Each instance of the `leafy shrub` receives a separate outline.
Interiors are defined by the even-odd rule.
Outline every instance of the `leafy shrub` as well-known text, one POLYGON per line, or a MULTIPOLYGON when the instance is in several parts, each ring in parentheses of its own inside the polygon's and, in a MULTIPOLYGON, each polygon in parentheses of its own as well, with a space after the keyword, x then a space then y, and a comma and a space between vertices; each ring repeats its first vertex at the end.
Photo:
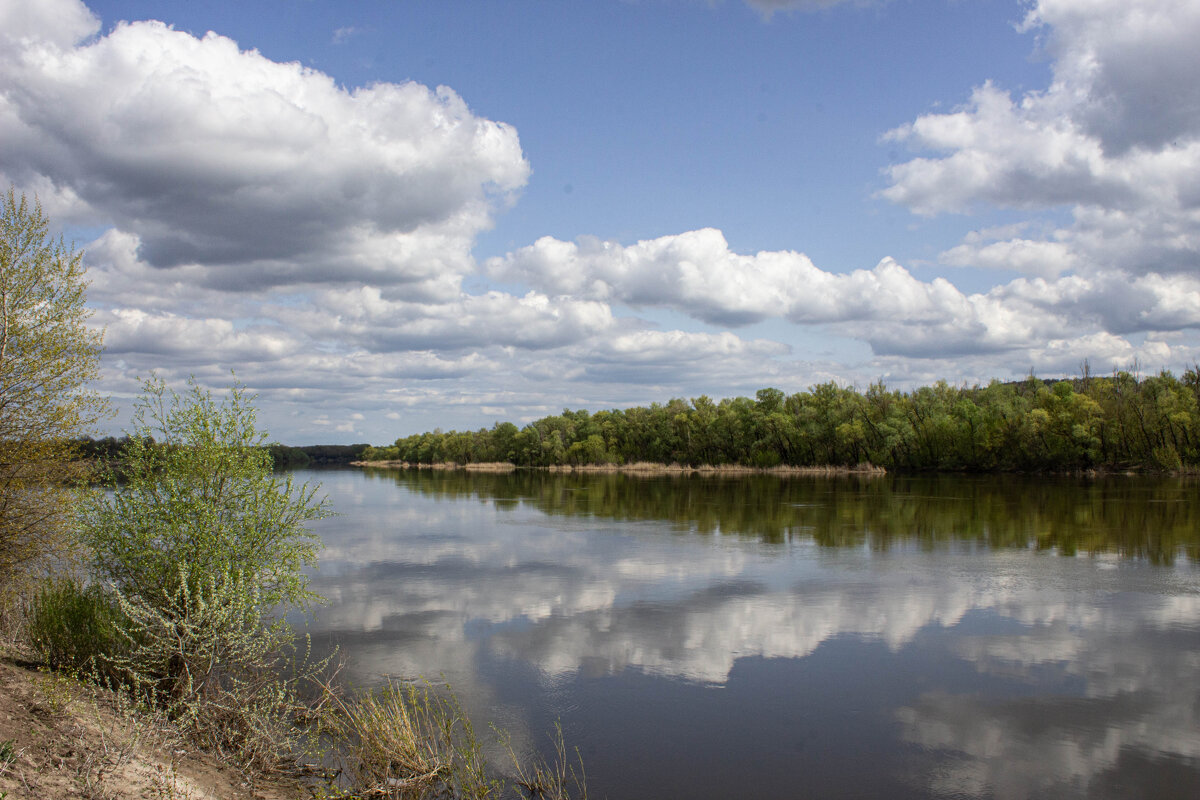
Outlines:
POLYGON ((315 499, 316 489, 273 474, 265 433, 257 431, 252 398, 235 385, 222 402, 193 383, 182 397, 152 378, 135 407, 134 428, 123 449, 120 482, 111 474, 113 492, 96 495, 81 515, 81 534, 91 549, 93 574, 111 588, 126 646, 110 659, 136 690, 181 722, 203 745, 264 768, 294 748, 296 733, 287 718, 301 708, 295 696, 298 683, 323 667, 320 663, 300 667, 290 678, 285 673, 294 656, 294 635, 282 615, 315 600, 302 568, 315 563, 319 540, 303 523, 329 515, 324 500, 315 499))
POLYGON ((41 660, 53 669, 101 674, 106 671, 111 659, 127 651, 130 639, 122 633, 124 620, 120 608, 111 595, 98 585, 84 585, 74 578, 64 578, 45 585, 32 599, 26 624, 28 640, 41 660))
POLYGON ((297 695, 298 686, 324 668, 325 661, 310 663, 306 652, 300 656, 301 671, 288 673, 297 662, 294 632, 263 603, 263 596, 245 572, 230 572, 193 578, 186 564, 179 565, 177 579, 153 597, 115 595, 130 642, 136 637, 138 644, 111 660, 134 690, 165 711, 200 744, 210 750, 229 754, 263 769, 273 767, 280 757, 298 749, 300 733, 291 723, 291 717, 305 708, 297 695))
POLYGON ((273 476, 270 452, 265 447, 266 433, 257 430, 252 398, 235 385, 222 403, 193 382, 183 397, 167 389, 160 380, 151 379, 134 408, 134 429, 122 452, 121 481, 110 475, 115 491, 97 495, 83 514, 83 534, 92 551, 94 572, 128 598, 158 603, 164 596, 175 597, 183 587, 178 585, 180 563, 189 566, 187 574, 194 583, 208 576, 242 574, 242 587, 258 591, 265 606, 283 604, 303 606, 317 598, 308 589, 303 567, 315 564, 319 540, 304 524, 329 515, 325 500, 315 498, 317 487, 294 485, 290 476, 273 476))

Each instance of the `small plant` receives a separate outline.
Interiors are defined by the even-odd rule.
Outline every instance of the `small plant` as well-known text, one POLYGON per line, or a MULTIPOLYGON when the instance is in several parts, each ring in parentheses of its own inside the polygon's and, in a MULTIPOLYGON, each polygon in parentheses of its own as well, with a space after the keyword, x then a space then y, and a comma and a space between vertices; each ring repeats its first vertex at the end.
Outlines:
POLYGON ((37 684, 37 688, 42 697, 44 704, 41 712, 56 715, 62 714, 76 700, 79 687, 78 683, 71 676, 55 672, 48 672, 37 684))
POLYGON ((578 771, 568 758, 561 724, 556 722, 552 738, 555 754, 552 763, 539 756, 535 757, 532 763, 523 764, 516 754, 506 736, 503 740, 513 762, 516 773, 516 784, 533 800, 587 800, 586 776, 580 752, 575 750, 575 758, 578 764, 578 771))
POLYGON ((15 761, 17 757, 17 753, 15 747, 15 740, 10 739, 0 742, 0 774, 7 770, 15 761))
POLYGON ((196 796, 185 786, 180 786, 179 777, 174 765, 168 766, 156 765, 151 788, 154 793, 154 800, 195 800, 196 796))

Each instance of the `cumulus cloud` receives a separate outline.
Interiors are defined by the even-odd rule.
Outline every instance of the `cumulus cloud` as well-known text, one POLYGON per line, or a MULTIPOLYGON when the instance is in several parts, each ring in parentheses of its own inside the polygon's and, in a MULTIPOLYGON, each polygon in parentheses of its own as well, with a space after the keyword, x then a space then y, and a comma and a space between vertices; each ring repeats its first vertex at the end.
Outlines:
POLYGON ((444 351, 495 346, 509 346, 535 350, 562 346, 603 333, 613 326, 614 320, 608 305, 594 301, 553 298, 532 291, 520 297, 495 291, 480 295, 463 294, 452 301, 430 304, 387 299, 376 286, 357 289, 332 289, 316 293, 311 307, 279 312, 289 325, 308 332, 315 337, 327 336, 374 351, 395 351, 435 347, 444 351))
POLYGON ((859 270, 846 274, 822 271, 804 254, 791 251, 764 251, 751 256, 733 253, 721 231, 709 228, 640 241, 628 246, 586 237, 574 243, 543 237, 534 244, 486 263, 487 272, 500 280, 517 281, 555 292, 633 305, 669 307, 714 324, 740 325, 778 316, 806 324, 920 315, 946 303, 957 291, 944 279, 923 284, 892 259, 885 259, 872 270, 859 270))
POLYGON ((768 340, 745 340, 727 332, 716 334, 697 332, 642 330, 609 337, 597 342, 591 350, 584 369, 579 371, 578 377, 601 382, 647 383, 652 384, 684 380, 699 373, 711 381, 723 381, 728 385, 739 385, 748 379, 764 381, 764 367, 775 357, 790 354, 790 347, 781 343, 768 340))
POLYGON ((227 363, 238 363, 277 360, 298 351, 298 338, 280 328, 261 326, 239 329, 229 320, 187 318, 168 313, 150 313, 143 310, 126 308, 100 311, 96 320, 106 328, 105 349, 108 354, 119 356, 130 353, 190 358, 199 356, 210 360, 215 349, 227 363), (196 348, 198 342, 204 343, 204 350, 196 348))
MULTIPOLYGON (((1013 352, 1095 334, 1177 330, 1200 325, 1196 277, 1184 274, 1130 276, 1107 272, 1046 278, 1021 278, 981 293, 965 293, 943 278, 921 281, 893 259, 887 257, 872 269, 838 273, 818 269, 803 253, 780 251, 743 255, 732 252, 720 230, 704 229, 627 245, 587 238, 571 243, 547 237, 485 265, 492 277, 536 286, 552 292, 638 306, 665 306, 714 324, 738 325, 775 317, 803 325, 820 325, 869 343, 876 354, 915 357, 1013 352)), ((982 234, 943 256, 950 263, 1001 265, 1001 258, 1020 258, 1028 272, 1056 276, 1069 270, 1075 255, 1061 243, 1016 239, 987 242, 982 234)))
POLYGON ((1200 29, 1200 8, 1187 0, 1164 0, 1098 4, 1084 0, 1041 0, 1029 12, 1022 26, 1025 30, 1040 29, 1048 31, 1047 51, 1055 58, 1055 80, 1049 94, 1061 97, 1071 92, 1071 110, 1086 132, 1100 140, 1107 154, 1120 155, 1135 147, 1153 151, 1180 139, 1194 140, 1200 130, 1200 87, 1194 78, 1200 71, 1200 54, 1194 44, 1200 29))
POLYGON ((530 171, 513 127, 474 116, 460 97, 447 87, 381 83, 347 91, 324 74, 296 63, 276 63, 213 32, 199 38, 157 22, 121 23, 103 37, 91 38, 99 26, 83 6, 73 0, 47 0, 35 12, 6 6, 0 71, 1 174, 21 187, 49 186, 67 218, 112 226, 124 236, 143 262, 157 269, 195 267, 187 280, 223 289, 348 280, 421 286, 471 271, 473 236, 490 225, 494 208, 522 187, 530 171))
POLYGON ((940 254, 939 262, 946 265, 1012 271, 1048 278, 1052 278, 1075 269, 1078 265, 1078 256, 1064 242, 1024 238, 1015 234, 1022 226, 1009 226, 1005 228, 973 232, 964 237, 963 243, 940 254))
POLYGON ((989 82, 975 89, 966 105, 949 113, 927 114, 888 133, 885 138, 907 144, 923 154, 885 170, 889 184, 880 194, 924 216, 994 206, 1033 210, 1060 207, 1071 211, 1073 223, 1038 240, 1016 238, 983 243, 978 234, 942 255, 942 260, 955 265, 1001 267, 1048 276, 1066 272, 1115 271, 1135 275, 1195 272, 1200 260, 1200 87, 1200 54, 1194 44, 1200 36, 1200 7, 1186 0, 1144 0, 1122 3, 1096 3, 1083 0, 1040 0, 1029 10, 1021 29, 1040 33, 1054 70, 1050 86, 1017 96, 989 82))

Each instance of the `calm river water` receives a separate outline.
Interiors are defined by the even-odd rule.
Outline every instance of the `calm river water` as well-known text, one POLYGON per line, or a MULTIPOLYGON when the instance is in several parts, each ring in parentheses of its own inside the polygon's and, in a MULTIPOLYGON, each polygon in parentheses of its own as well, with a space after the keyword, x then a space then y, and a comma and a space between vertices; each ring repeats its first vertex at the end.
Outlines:
POLYGON ((1002 477, 740 478, 637 477, 523 472, 508 475, 370 470, 300 473, 321 482, 340 515, 315 526, 326 543, 314 588, 330 600, 312 623, 317 638, 340 644, 354 684, 375 686, 386 676, 447 681, 481 730, 490 721, 510 732, 518 750, 547 749, 555 721, 561 721, 568 746, 580 748, 592 799, 675 798, 1200 798, 1200 481, 1135 478, 1088 480, 1002 477))

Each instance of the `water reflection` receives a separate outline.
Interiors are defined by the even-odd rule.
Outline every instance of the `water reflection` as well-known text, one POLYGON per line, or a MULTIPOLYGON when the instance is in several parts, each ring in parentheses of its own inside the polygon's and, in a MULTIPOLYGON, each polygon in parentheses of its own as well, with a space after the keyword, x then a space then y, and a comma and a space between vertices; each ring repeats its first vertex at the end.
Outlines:
POLYGON ((954 540, 991 546, 1054 549, 1064 554, 1110 552, 1169 564, 1182 552, 1195 561, 1200 555, 1200 483, 1191 478, 1132 478, 1124 476, 1089 478, 1002 475, 862 476, 806 478, 765 475, 725 477, 555 473, 532 471, 494 474, 436 471, 366 470, 372 480, 393 481, 407 490, 442 499, 485 498, 504 508, 526 503, 550 515, 585 516, 623 521, 668 521, 689 532, 745 535, 776 543, 807 537, 826 546, 866 545, 886 549, 899 542, 927 545, 954 540))
POLYGON ((314 588, 331 599, 316 625, 343 644, 360 684, 388 675, 447 677, 474 712, 515 730, 527 745, 558 716, 585 751, 595 796, 734 797, 750 764, 758 797, 834 796, 987 797, 1193 796, 1200 783, 1200 587, 1194 562, 1200 532, 1195 483, 1165 480, 1032 481, 1015 478, 693 479, 549 474, 483 475, 431 472, 320 475, 342 516, 320 525, 326 548, 314 588))

